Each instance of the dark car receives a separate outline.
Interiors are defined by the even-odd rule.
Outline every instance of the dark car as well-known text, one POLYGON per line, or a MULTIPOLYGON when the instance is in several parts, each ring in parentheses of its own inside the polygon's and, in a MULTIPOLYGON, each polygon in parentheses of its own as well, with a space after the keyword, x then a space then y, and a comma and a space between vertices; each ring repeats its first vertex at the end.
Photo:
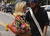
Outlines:
POLYGON ((14 5, 10 4, 8 5, 6 5, 3 10, 4 12, 9 13, 9 11, 12 15, 14 11, 15 10, 14 5))
POLYGON ((7 7, 4 5, 2 5, 2 10, 5 10, 3 9, 7 7))
POLYGON ((8 5, 7 9, 8 8, 7 12, 13 13, 15 9, 13 4, 12 4, 8 5))
POLYGON ((2 5, 2 10, 3 12, 7 12, 7 8, 6 5, 2 5))

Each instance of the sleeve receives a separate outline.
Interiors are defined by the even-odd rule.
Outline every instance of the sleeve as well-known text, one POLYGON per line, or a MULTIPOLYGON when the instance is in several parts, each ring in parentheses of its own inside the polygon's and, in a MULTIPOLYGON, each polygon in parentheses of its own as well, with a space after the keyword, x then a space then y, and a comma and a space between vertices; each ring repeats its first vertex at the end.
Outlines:
POLYGON ((42 13, 44 14, 43 15, 44 25, 49 25, 49 21, 48 16, 46 11, 42 13))

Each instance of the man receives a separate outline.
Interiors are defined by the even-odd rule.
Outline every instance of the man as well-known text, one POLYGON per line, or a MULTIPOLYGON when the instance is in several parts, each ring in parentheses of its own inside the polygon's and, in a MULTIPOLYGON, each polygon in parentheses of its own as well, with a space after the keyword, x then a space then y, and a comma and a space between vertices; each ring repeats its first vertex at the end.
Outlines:
MULTIPOLYGON (((46 11, 38 5, 38 0, 30 0, 30 6, 34 14, 34 15, 39 23, 41 30, 42 28, 43 36, 47 35, 46 34, 47 26, 49 23, 48 17, 46 11)), ((30 24, 32 36, 41 36, 39 31, 34 21, 31 16, 30 12, 29 10, 26 14, 26 19, 30 24)))

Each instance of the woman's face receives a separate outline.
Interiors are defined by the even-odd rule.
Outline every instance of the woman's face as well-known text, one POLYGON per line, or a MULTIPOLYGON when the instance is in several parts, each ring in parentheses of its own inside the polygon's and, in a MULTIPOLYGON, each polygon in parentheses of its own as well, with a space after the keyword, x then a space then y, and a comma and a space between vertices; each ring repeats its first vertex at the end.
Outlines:
POLYGON ((26 4, 23 8, 23 12, 26 13, 26 4))

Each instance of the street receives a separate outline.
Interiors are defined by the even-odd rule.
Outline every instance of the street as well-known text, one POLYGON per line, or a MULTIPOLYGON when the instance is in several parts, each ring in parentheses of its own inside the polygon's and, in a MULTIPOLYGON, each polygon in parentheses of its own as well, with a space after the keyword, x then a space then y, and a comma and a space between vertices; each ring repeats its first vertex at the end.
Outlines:
POLYGON ((16 35, 13 33, 9 30, 10 31, 6 31, 6 28, 1 24, 5 24, 6 26, 6 22, 7 23, 11 24, 14 20, 14 17, 10 14, 9 13, 7 14, 3 12, 0 12, 0 36, 14 36, 16 35))

